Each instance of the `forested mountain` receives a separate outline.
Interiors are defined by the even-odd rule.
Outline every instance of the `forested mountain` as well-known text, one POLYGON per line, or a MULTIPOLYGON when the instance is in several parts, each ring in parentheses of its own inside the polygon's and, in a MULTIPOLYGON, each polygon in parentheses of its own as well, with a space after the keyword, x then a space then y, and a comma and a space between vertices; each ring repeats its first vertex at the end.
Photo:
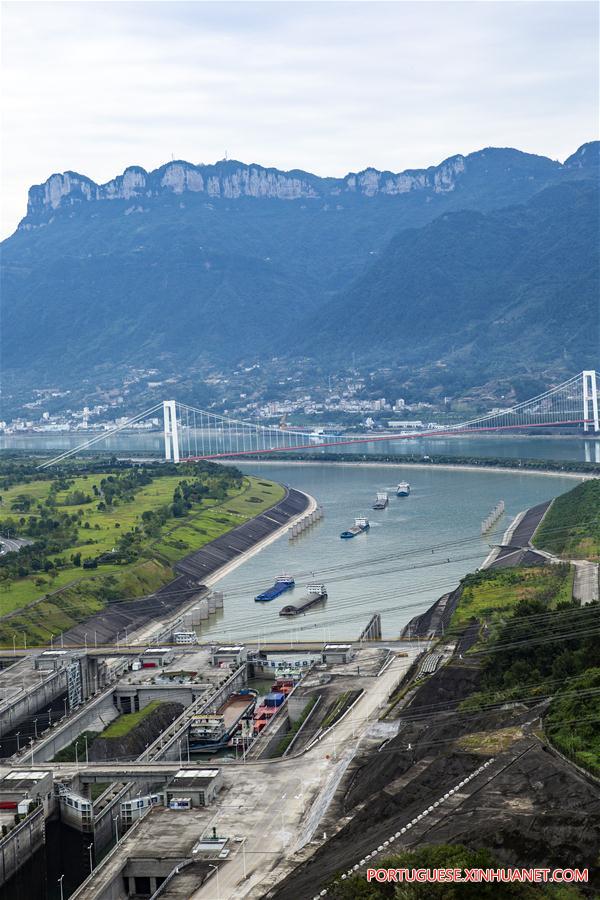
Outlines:
POLYGON ((489 374, 505 374, 509 365, 525 361, 535 368, 563 360, 574 368, 597 367, 600 354, 599 261, 599 194, 596 180, 569 182, 547 188, 521 204, 486 213, 467 210, 444 214, 420 229, 404 229, 356 283, 324 308, 312 325, 324 346, 334 344, 343 320, 346 351, 359 352, 365 345, 398 356, 406 364, 438 360, 448 365, 476 368, 484 364, 489 374))
POLYGON ((598 144, 586 144, 563 163, 509 149, 487 149, 465 156, 455 156, 436 167, 393 174, 369 169, 338 180, 226 161, 209 166, 172 162, 151 173, 135 166, 104 186, 70 171, 30 189, 27 217, 2 246, 2 365, 16 378, 64 383, 98 367, 138 364, 149 366, 175 360, 181 365, 206 358, 226 365, 263 356, 340 356, 351 347, 359 357, 379 363, 378 344, 385 344, 388 365, 413 359, 460 358, 462 365, 478 365, 492 355, 495 366, 510 368, 520 356, 529 363, 572 355, 577 369, 593 349, 594 331, 588 325, 597 311, 597 218, 593 213, 593 181, 598 175, 598 144), (499 349, 511 335, 511 353, 499 349))

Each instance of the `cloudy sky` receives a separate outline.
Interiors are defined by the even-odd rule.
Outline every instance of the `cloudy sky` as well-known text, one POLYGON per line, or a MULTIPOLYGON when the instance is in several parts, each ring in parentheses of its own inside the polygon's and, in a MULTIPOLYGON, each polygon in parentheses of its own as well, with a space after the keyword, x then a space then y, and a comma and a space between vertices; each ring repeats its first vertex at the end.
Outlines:
POLYGON ((445 157, 490 146, 512 146, 562 160, 584 142, 598 137, 598 5, 594 2, 284 2, 11 2, 2 3, 2 176, 3 214, 2 237, 12 232, 25 212, 27 189, 57 171, 75 170, 103 183, 133 163, 151 170, 173 157, 201 163, 228 157, 280 168, 301 168, 323 175, 339 175, 371 165, 396 171, 439 163, 445 157))

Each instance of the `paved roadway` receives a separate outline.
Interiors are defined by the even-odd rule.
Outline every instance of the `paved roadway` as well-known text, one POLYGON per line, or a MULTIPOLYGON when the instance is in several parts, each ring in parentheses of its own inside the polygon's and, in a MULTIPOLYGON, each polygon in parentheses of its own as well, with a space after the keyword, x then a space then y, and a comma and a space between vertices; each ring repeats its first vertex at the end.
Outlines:
POLYGON ((23 539, 11 539, 0 536, 0 556, 12 552, 18 552, 22 547, 32 543, 32 541, 23 539))
POLYGON ((265 879, 271 881, 278 866, 294 853, 298 852, 313 838, 341 780, 355 756, 362 739, 376 721, 382 706, 412 662, 417 652, 416 647, 410 649, 408 656, 396 657, 380 677, 374 679, 350 712, 321 740, 300 756, 254 763, 230 765, 224 769, 228 789, 216 808, 215 824, 219 833, 243 837, 235 852, 219 870, 219 891, 213 875, 189 900, 221 900, 264 895, 265 879))

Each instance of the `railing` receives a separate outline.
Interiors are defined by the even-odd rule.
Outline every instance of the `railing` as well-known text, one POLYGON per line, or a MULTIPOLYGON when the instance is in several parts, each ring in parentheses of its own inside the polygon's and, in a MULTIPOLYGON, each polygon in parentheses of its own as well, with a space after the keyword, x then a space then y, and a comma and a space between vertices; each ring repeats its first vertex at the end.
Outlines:
POLYGON ((173 745, 185 732, 189 727, 192 717, 202 713, 215 704, 217 697, 231 688, 240 677, 246 673, 246 663, 244 663, 207 699, 202 697, 193 702, 171 725, 168 730, 172 731, 172 735, 165 740, 165 731, 137 758, 139 762, 154 760, 158 761, 159 757, 173 745))

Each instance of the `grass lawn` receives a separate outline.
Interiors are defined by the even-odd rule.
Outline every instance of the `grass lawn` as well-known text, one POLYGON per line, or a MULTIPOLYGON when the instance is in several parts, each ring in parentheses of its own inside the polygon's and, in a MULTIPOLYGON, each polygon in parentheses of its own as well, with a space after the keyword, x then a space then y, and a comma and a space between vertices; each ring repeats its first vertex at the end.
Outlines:
MULTIPOLYGON (((106 604, 106 591, 115 599, 129 599, 149 594, 173 578, 172 563, 236 526, 259 514, 282 499, 286 490, 280 485, 245 475, 240 488, 231 488, 225 501, 206 499, 195 503, 186 516, 167 519, 159 536, 145 541, 140 557, 134 562, 122 565, 111 563, 86 570, 72 564, 57 570, 53 576, 43 572, 12 580, 0 586, 0 645, 12 644, 14 632, 19 643, 24 632, 29 643, 46 643, 50 634, 57 635, 102 609, 106 604)), ((98 511, 98 498, 93 495, 93 487, 98 485, 104 475, 78 475, 68 490, 57 492, 57 508, 73 514, 82 509, 83 515, 74 544, 60 552, 60 557, 68 561, 78 551, 83 561, 113 549, 120 535, 137 527, 144 512, 167 506, 173 501, 173 493, 181 478, 177 476, 156 477, 151 484, 139 489, 130 501, 117 501, 113 507, 98 511), (76 490, 95 498, 91 502, 78 505, 67 505, 66 500, 76 490)), ((48 498, 51 483, 49 479, 12 487, 3 493, 0 509, 0 531, 6 519, 40 515, 34 505, 27 513, 16 512, 9 507, 19 497, 26 494, 36 501, 48 498)))
MULTIPOLYGON (((128 714, 122 714, 105 728, 102 732, 90 731, 84 731, 70 744, 64 748, 54 757, 54 761, 61 762, 82 761, 85 757, 86 737, 89 748, 97 738, 120 738, 128 734, 159 706, 162 701, 157 700, 152 702, 140 711, 128 714)), ((108 785, 104 783, 101 790, 97 791, 96 797, 92 797, 93 800, 104 791, 108 785)))
POLYGON ((154 710, 160 706, 161 702, 157 700, 150 702, 147 706, 140 710, 132 713, 122 715, 111 723, 102 733, 100 737, 109 739, 122 737, 126 735, 139 725, 141 721, 151 714, 154 710))
POLYGON ((452 628, 461 629, 474 617, 481 622, 486 621, 493 624, 512 612, 521 600, 542 600, 552 607, 560 601, 571 601, 574 574, 571 567, 549 565, 541 567, 518 567, 511 569, 489 569, 467 576, 463 582, 463 591, 451 621, 452 628))

